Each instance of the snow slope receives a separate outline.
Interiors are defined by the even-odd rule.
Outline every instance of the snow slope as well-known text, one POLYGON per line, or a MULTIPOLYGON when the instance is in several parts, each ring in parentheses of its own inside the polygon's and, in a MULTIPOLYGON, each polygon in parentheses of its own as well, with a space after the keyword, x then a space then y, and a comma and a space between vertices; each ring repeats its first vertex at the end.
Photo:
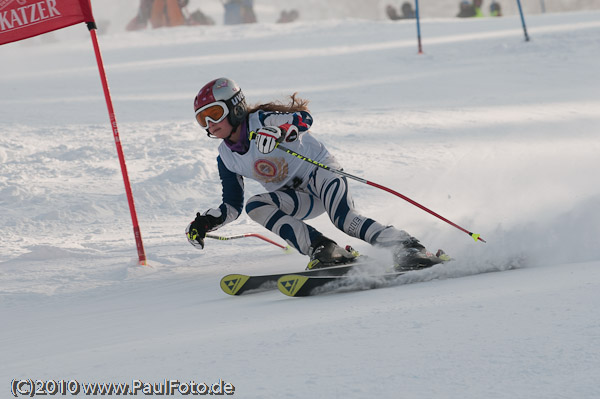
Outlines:
MULTIPOLYGON (((234 385, 236 398, 598 398, 600 362, 600 254, 600 187, 598 183, 600 106, 600 12, 533 15, 526 18, 532 41, 525 43, 518 16, 478 20, 435 19, 422 21, 424 54, 418 56, 413 22, 351 20, 161 29, 133 33, 109 32, 100 41, 150 267, 138 266, 129 212, 91 44, 84 25, 57 32, 58 41, 43 44, 39 37, 0 48, 0 318, 0 389, 6 393, 13 378, 77 380, 81 382, 160 382, 167 379, 213 383, 221 379, 234 385), (192 99, 203 83, 220 75, 236 79, 252 103, 280 98, 295 91, 310 100, 315 121, 313 131, 339 159, 346 171, 397 190, 488 240, 485 245, 392 195, 354 181, 350 183, 356 205, 365 214, 407 230, 431 249, 442 247, 456 259, 453 263, 405 275, 396 287, 300 299, 269 292, 242 297, 227 297, 219 288, 220 277, 231 272, 261 273, 302 270, 307 259, 258 240, 208 241, 204 252, 189 246, 182 232, 195 213, 220 204, 220 186, 215 162, 217 142, 207 138, 193 121, 192 99)), ((312 223, 328 235, 386 263, 390 255, 341 234, 323 216, 312 223)), ((226 235, 255 231, 279 240, 244 216, 217 233, 226 235)), ((257 184, 247 181, 248 195, 262 191, 257 184)))

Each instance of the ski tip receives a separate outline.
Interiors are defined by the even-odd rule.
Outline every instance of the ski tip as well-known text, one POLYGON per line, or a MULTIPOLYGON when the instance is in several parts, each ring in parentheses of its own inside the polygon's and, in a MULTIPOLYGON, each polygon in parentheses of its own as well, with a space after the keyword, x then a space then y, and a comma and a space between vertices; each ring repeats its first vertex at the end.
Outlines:
POLYGON ((248 280, 250 276, 238 274, 231 274, 222 278, 220 282, 221 289, 226 293, 230 295, 238 295, 238 293, 242 287, 248 280))
POLYGON ((277 285, 279 290, 284 294, 292 297, 296 295, 309 278, 305 276, 297 275, 287 275, 279 278, 277 285))

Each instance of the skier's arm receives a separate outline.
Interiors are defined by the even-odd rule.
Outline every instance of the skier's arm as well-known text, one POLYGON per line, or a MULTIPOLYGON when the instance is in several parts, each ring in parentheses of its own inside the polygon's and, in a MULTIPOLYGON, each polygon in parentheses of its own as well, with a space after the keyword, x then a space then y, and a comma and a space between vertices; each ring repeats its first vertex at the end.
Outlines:
POLYGON ((306 111, 299 111, 292 113, 259 112, 259 119, 263 126, 275 126, 279 127, 283 125, 293 125, 298 128, 298 133, 301 135, 309 130, 313 122, 312 116, 306 111))
POLYGON ((243 177, 227 169, 220 156, 217 159, 219 175, 222 186, 222 204, 217 208, 210 209, 203 214, 210 215, 216 218, 211 225, 210 231, 216 230, 224 225, 236 220, 240 215, 243 209, 244 195, 244 186, 243 177))
POLYGON ((229 170, 222 161, 220 156, 217 158, 219 174, 222 185, 222 203, 219 207, 223 219, 223 223, 219 227, 235 220, 239 217, 243 209, 244 195, 244 184, 243 177, 229 170))
POLYGON ((189 243, 200 249, 204 249, 204 239, 207 232, 216 230, 224 225, 237 219, 241 213, 243 208, 244 192, 244 185, 242 177, 227 169, 219 156, 217 159, 220 179, 222 184, 222 193, 223 203, 217 208, 212 208, 202 213, 197 213, 196 219, 189 225, 186 231, 189 243))

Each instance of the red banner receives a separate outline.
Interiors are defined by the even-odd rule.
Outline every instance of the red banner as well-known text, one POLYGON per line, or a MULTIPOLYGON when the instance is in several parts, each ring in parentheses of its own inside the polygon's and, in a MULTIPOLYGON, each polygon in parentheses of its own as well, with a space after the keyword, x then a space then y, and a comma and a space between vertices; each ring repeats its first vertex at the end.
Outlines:
POLYGON ((94 22, 90 0, 0 0, 0 45, 21 40, 83 22, 94 22))

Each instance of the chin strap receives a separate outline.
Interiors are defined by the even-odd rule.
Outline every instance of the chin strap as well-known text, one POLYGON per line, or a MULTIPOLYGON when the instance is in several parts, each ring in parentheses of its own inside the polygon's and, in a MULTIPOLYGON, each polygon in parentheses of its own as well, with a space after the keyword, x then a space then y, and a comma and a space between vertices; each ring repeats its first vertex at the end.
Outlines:
MULTIPOLYGON (((207 134, 207 138, 208 137, 212 139, 220 139, 212 134, 207 128, 206 130, 207 134)), ((233 127, 230 133, 225 139, 229 139, 233 134, 239 125, 235 126, 237 127, 233 127)))

